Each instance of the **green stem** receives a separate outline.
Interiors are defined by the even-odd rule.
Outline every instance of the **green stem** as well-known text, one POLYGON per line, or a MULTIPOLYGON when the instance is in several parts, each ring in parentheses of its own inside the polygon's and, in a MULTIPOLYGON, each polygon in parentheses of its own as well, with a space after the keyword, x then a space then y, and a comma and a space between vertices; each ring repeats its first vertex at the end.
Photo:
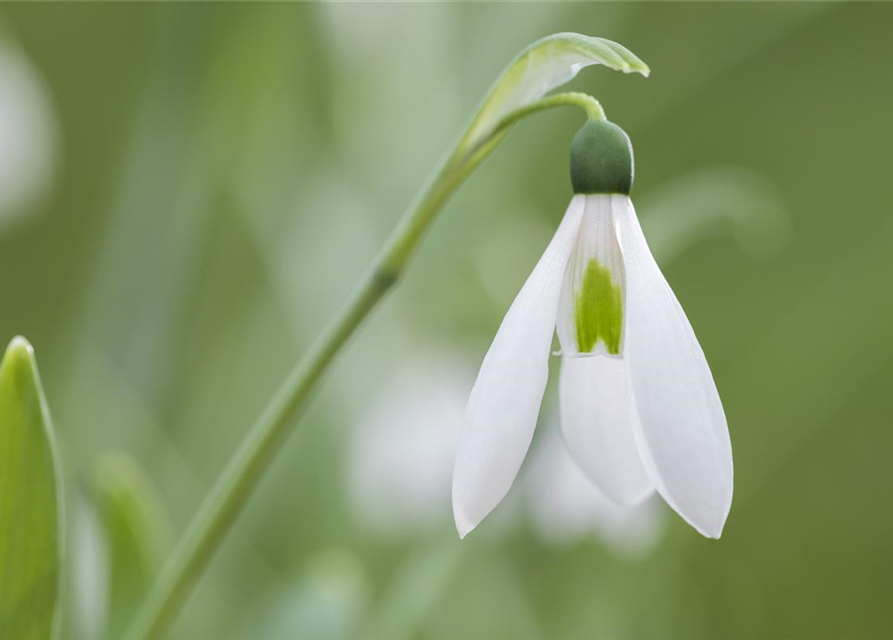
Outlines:
POLYGON ((566 92, 547 97, 529 104, 510 113, 497 125, 497 130, 510 126, 528 116, 541 111, 558 106, 576 106, 584 110, 589 120, 606 120, 606 115, 598 100, 588 94, 577 92, 566 92))
POLYGON ((126 637, 135 640, 157 640, 166 632, 249 498, 258 482, 296 423, 296 419, 319 379, 342 348, 387 291, 393 287, 403 273, 422 237, 438 213, 461 184, 523 118, 543 110, 560 106, 582 107, 590 118, 604 119, 604 115, 597 101, 586 94, 564 93, 542 99, 508 114, 484 140, 466 153, 454 152, 411 204, 349 301, 326 331, 290 374, 235 453, 181 539, 137 615, 126 637))

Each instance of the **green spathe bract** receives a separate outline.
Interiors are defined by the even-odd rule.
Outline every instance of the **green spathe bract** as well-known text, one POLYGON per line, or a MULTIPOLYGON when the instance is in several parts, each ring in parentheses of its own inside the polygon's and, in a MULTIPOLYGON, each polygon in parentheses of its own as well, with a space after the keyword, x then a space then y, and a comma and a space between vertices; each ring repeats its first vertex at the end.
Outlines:
POLYGON ((651 70, 640 58, 620 44, 604 38, 588 36, 570 32, 550 35, 534 42, 525 49, 507 66, 483 100, 470 126, 458 145, 461 152, 474 147, 494 131, 497 126, 511 111, 522 108, 538 100, 550 91, 570 81, 584 67, 597 64, 626 74, 637 73, 647 77, 651 70))
POLYGON ((584 271, 582 285, 575 297, 574 316, 577 343, 580 353, 591 353, 599 340, 603 341, 608 354, 619 355, 622 335, 623 303, 621 290, 618 284, 614 283, 611 271, 604 267, 596 260, 592 258, 584 271))
POLYGON ((601 120, 590 120, 578 131, 572 142, 570 167, 573 190, 578 194, 629 194, 633 183, 634 165, 632 147, 628 136, 621 128, 612 122, 601 120))
POLYGON ((0 640, 47 640, 52 637, 60 582, 61 530, 60 502, 52 432, 43 392, 31 347, 24 338, 15 338, 10 344, 0 365, 0 640))

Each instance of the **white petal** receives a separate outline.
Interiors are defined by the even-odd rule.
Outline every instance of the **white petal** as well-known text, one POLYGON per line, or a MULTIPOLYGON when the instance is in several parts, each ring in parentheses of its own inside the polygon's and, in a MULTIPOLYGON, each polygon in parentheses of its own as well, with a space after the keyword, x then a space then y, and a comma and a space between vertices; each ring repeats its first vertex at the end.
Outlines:
POLYGON ((707 362, 687 318, 650 252, 629 198, 615 195, 612 199, 627 276, 627 307, 625 352, 631 388, 639 418, 639 446, 644 464, 664 499, 687 521, 705 536, 719 538, 730 507, 733 488, 733 466, 726 418, 707 362))
POLYGON ((554 331, 562 279, 579 228, 583 210, 583 196, 574 196, 562 222, 548 247, 508 311, 486 356, 469 399, 464 426, 459 442, 453 480, 453 507, 457 528, 461 537, 474 528, 504 497, 513 483, 531 441, 548 376, 548 362, 554 331))
POLYGON ((569 453, 589 479, 599 487, 604 494, 620 505, 633 505, 641 501, 654 490, 654 486, 642 463, 634 437, 634 424, 638 419, 627 388, 627 378, 623 359, 600 356, 563 358, 560 378, 560 420, 561 430, 569 453))

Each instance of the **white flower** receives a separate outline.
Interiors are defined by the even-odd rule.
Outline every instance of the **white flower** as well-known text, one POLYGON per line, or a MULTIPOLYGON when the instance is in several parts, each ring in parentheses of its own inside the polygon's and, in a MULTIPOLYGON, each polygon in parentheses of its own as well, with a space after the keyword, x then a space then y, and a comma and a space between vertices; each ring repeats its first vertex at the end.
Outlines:
POLYGON ((632 150, 625 132, 611 122, 591 121, 573 139, 571 170, 575 194, 551 243, 511 306, 485 358, 469 400, 454 469, 453 510, 460 537, 466 536, 504 497, 512 485, 531 442, 548 376, 548 362, 555 329, 561 345, 562 365, 559 387, 562 431, 571 456, 608 497, 620 504, 635 505, 656 490, 674 510, 706 537, 719 537, 730 507, 732 492, 732 459, 726 419, 710 370, 689 322, 651 254, 628 195, 632 182, 632 150))

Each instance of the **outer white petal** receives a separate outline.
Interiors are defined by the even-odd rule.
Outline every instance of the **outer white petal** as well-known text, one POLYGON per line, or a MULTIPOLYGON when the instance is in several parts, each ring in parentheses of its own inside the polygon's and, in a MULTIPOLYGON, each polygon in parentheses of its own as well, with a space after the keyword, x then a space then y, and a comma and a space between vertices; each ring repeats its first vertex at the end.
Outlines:
POLYGON ((560 420, 561 430, 569 453, 589 479, 597 485, 605 495, 620 505, 631 506, 641 501, 654 490, 654 485, 643 466, 634 436, 634 423, 639 421, 627 387, 627 379, 624 361, 618 358, 598 356, 563 358, 560 378, 560 420))
POLYGON ((705 536, 719 538, 730 508, 733 489, 733 468, 729 435, 725 415, 707 362, 687 318, 650 252, 629 198, 625 196, 612 196, 627 278, 627 308, 625 353, 632 393, 639 417, 638 440, 643 461, 661 495, 682 517, 705 536))
POLYGON ((508 311, 486 356, 469 399, 464 426, 459 442, 453 480, 453 511, 460 537, 464 537, 504 498, 515 478, 531 441, 548 376, 548 363, 564 272, 577 235, 583 211, 583 197, 575 195, 554 237, 508 311))

